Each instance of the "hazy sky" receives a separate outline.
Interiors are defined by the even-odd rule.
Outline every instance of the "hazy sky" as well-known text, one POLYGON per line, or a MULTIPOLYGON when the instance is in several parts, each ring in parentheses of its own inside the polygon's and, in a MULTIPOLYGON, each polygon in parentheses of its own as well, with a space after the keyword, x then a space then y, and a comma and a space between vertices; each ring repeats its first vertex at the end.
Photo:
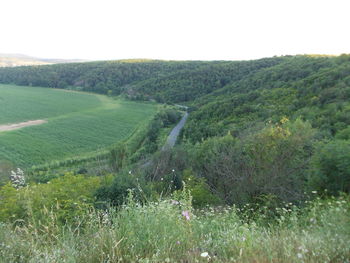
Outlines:
POLYGON ((0 53, 22 53, 34 56, 55 58, 108 59, 139 58, 206 60, 228 60, 247 59, 290 54, 329 54, 350 53, 350 0, 210 0, 76 0, 0 0, 0 53))

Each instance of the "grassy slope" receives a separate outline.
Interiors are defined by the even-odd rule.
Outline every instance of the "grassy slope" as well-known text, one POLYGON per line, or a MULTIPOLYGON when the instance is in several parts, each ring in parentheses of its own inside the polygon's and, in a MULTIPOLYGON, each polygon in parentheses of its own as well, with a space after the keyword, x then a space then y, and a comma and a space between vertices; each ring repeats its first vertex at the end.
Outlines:
POLYGON ((70 113, 98 107, 102 104, 98 97, 87 94, 71 92, 65 92, 61 90, 53 89, 46 89, 34 87, 22 87, 11 85, 0 85, 0 105, 1 109, 0 124, 13 123, 30 120, 55 117, 70 113))
POLYGON ((263 207, 258 211, 252 212, 249 206, 241 210, 232 207, 216 210, 193 211, 186 200, 180 200, 180 204, 175 204, 169 200, 163 200, 143 206, 130 202, 118 211, 112 210, 108 213, 102 211, 81 216, 79 226, 85 226, 84 231, 78 231, 76 227, 59 226, 55 216, 47 216, 47 223, 13 227, 9 224, 0 224, 0 262, 139 262, 294 262, 349 262, 350 254, 349 239, 350 235, 349 220, 350 210, 348 197, 344 196, 337 199, 317 200, 308 204, 303 209, 288 205, 278 210, 275 215, 268 219, 269 210, 263 207), (184 210, 189 212, 189 221, 181 214, 184 210))
POLYGON ((22 167, 40 164, 50 161, 63 159, 90 152, 107 146, 125 138, 142 123, 148 120, 155 112, 155 106, 150 104, 144 104, 111 99, 100 95, 86 94, 49 89, 10 86, 0 86, 0 97, 6 102, 2 105, 4 110, 0 118, 0 123, 10 123, 41 118, 47 119, 48 123, 42 125, 29 127, 9 132, 1 132, 0 137, 0 159, 7 159, 22 167))

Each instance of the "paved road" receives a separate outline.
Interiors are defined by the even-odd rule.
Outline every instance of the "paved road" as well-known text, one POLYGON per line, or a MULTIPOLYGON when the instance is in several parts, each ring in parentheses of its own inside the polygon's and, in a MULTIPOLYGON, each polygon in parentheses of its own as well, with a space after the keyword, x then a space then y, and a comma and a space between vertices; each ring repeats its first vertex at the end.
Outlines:
POLYGON ((174 147, 175 144, 179 134, 181 130, 184 126, 186 122, 188 117, 188 113, 186 112, 179 122, 173 129, 169 135, 165 144, 162 148, 162 150, 170 149, 170 148, 174 147))
MULTIPOLYGON (((175 146, 176 141, 181 130, 184 126, 187 120, 189 114, 186 112, 179 122, 173 129, 170 133, 168 137, 166 142, 162 148, 162 151, 170 149, 175 146)), ((148 160, 148 161, 141 165, 140 167, 143 168, 150 166, 152 164, 152 160, 148 160)), ((188 108, 185 106, 178 105, 176 106, 180 106, 186 109, 188 108)))

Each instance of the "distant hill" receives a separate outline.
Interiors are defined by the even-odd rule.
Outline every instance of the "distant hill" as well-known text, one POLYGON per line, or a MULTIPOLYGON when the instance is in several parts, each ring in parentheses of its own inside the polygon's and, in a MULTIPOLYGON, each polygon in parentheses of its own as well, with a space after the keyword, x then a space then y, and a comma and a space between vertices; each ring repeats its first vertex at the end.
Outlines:
POLYGON ((133 100, 154 100, 158 102, 175 103, 190 106, 191 114, 182 134, 186 140, 195 143, 211 137, 222 136, 228 133, 237 134, 246 128, 271 121, 275 123, 285 117, 292 120, 299 118, 309 121, 313 127, 320 129, 320 137, 330 137, 347 132, 350 121, 350 55, 345 54, 340 56, 312 55, 306 55, 275 57, 248 61, 178 61, 136 60, 104 61, 83 63, 60 64, 31 67, 0 68, 0 83, 33 86, 79 90, 111 95, 121 95, 133 100))
POLYGON ((0 53, 0 67, 8 67, 25 66, 46 65, 62 63, 84 62, 84 60, 72 59, 73 60, 59 59, 54 59, 38 58, 25 55, 21 54, 12 54, 0 53))

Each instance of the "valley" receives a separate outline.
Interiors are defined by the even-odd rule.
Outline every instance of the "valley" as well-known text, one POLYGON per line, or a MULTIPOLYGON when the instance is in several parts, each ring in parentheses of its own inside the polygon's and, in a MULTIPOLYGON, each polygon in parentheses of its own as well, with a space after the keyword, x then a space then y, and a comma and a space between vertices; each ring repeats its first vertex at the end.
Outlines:
POLYGON ((337 56, 315 55, 280 56, 247 61, 181 61, 135 60, 104 61, 23 67, 0 68, 0 262, 264 262, 349 262, 350 256, 350 94, 350 54, 337 56))

